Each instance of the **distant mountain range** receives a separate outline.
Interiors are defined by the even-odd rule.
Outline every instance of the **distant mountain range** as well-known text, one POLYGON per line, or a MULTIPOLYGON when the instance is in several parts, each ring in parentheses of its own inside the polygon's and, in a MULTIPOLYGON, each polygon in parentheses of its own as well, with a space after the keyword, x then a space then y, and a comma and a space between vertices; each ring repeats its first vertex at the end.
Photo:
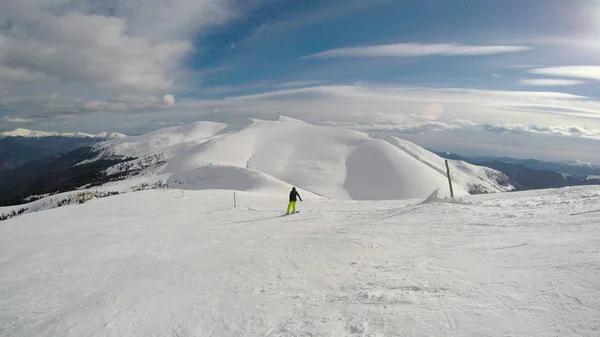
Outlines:
POLYGON ((250 121, 240 124, 201 122, 158 130, 139 136, 127 136, 116 133, 104 133, 93 135, 82 133, 59 133, 20 129, 0 134, 0 205, 18 204, 31 195, 73 190, 82 186, 96 186, 112 181, 142 176, 146 185, 163 184, 182 188, 253 189, 285 189, 287 184, 293 184, 325 197, 360 199, 378 199, 419 198, 439 187, 445 192, 446 187, 444 158, 452 159, 451 167, 456 194, 468 194, 564 187, 581 185, 600 184, 600 165, 577 162, 556 162, 488 156, 466 157, 451 153, 427 150, 395 137, 373 138, 355 131, 320 127, 289 119, 283 118, 278 121, 250 121), (290 141, 287 132, 295 137, 290 141), (321 142, 313 144, 313 138, 321 142))
POLYGON ((0 138, 12 137, 35 138, 55 137, 70 138, 88 138, 99 139, 103 141, 117 137, 121 137, 126 136, 119 133, 111 132, 113 133, 104 132, 97 134, 90 134, 78 132, 73 133, 69 133, 47 132, 43 131, 31 130, 22 128, 18 128, 12 131, 0 132, 0 138))
MULTIPOLYGON (((89 188, 118 180, 105 188, 120 192, 140 187, 172 187, 184 189, 220 189, 258 192, 264 194, 281 195, 285 201, 291 186, 297 186, 303 196, 361 200, 423 199, 437 190, 440 196, 450 196, 444 159, 410 142, 393 137, 376 138, 364 133, 346 129, 318 126, 287 118, 276 121, 249 120, 238 124, 199 122, 158 130, 142 135, 117 138, 74 150, 62 156, 35 161, 0 175, 0 205, 14 205, 31 196, 70 191, 83 186, 89 188)), ((493 193, 514 190, 505 175, 498 171, 457 161, 450 164, 453 174, 453 191, 455 196, 483 193, 493 193)))
POLYGON ((431 150, 433 152, 444 158, 455 160, 461 160, 471 164, 489 167, 499 171, 505 174, 511 179, 511 183, 519 190, 524 190, 586 185, 596 185, 600 184, 600 165, 575 161, 559 162, 544 161, 532 159, 520 159, 508 157, 485 156, 465 157, 454 153, 442 152, 431 150))
POLYGON ((93 135, 79 132, 75 133, 63 133, 38 131, 19 128, 13 131, 0 133, 0 172, 11 170, 34 161, 56 157, 74 150, 81 147, 93 145, 95 143, 125 136, 118 133, 102 133, 93 135))

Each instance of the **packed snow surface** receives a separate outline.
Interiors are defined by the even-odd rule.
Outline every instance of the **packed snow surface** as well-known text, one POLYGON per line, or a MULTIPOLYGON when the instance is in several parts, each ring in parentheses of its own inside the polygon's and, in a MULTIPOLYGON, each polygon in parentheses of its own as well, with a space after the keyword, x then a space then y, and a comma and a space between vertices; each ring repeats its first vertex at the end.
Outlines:
MULTIPOLYGON (((226 189, 259 192, 266 190, 283 193, 292 185, 327 198, 361 200, 382 200, 416 198, 424 198, 438 188, 441 194, 450 196, 444 159, 412 143, 393 137, 378 139, 361 132, 339 128, 310 125, 290 118, 282 117, 277 121, 249 120, 243 123, 231 124, 208 122, 198 122, 159 130, 140 136, 115 139, 96 146, 103 157, 116 155, 136 159, 109 169, 110 174, 138 168, 150 183, 160 180, 167 182, 170 186, 185 189, 226 189)), ((475 192, 493 193, 511 190, 513 186, 501 184, 506 178, 501 172, 457 161, 450 161, 455 195, 460 196, 475 192)))
POLYGON ((554 190, 471 196, 452 202, 438 200, 376 201, 327 200, 306 194, 298 215, 282 216, 288 197, 237 191, 238 208, 233 209, 232 191, 200 191, 158 190, 129 193, 17 217, 0 223, 0 336, 466 336, 599 336, 600 328, 600 187, 580 187, 554 190))

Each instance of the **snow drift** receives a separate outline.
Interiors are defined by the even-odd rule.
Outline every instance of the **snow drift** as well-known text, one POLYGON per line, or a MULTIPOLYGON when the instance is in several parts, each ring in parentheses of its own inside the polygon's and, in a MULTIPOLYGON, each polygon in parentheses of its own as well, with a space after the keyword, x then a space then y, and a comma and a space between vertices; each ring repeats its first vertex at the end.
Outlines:
MULTIPOLYGON (((115 156, 136 158, 111 168, 108 172, 112 174, 135 169, 149 180, 162 180, 175 187, 187 189, 225 189, 268 192, 284 194, 292 184, 303 190, 330 198, 362 200, 424 198, 438 188, 442 196, 449 196, 444 160, 432 153, 409 142, 393 137, 378 139, 361 132, 339 128, 310 125, 293 119, 283 117, 277 121, 249 120, 245 123, 231 124, 200 122, 158 130, 141 136, 118 138, 96 145, 102 157, 115 156)), ((462 162, 452 162, 454 193, 459 196, 474 193, 490 193, 511 190, 512 186, 505 183, 507 179, 503 174, 488 168, 479 167, 462 162)))

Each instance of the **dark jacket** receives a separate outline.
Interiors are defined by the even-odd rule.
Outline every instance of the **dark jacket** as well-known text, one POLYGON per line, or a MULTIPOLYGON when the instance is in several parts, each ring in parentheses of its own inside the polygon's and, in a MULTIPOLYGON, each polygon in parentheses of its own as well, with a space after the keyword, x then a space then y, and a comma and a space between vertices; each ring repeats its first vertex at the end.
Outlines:
POLYGON ((302 199, 296 190, 295 189, 291 191, 289 197, 289 201, 294 202, 296 202, 298 197, 302 202, 302 199))

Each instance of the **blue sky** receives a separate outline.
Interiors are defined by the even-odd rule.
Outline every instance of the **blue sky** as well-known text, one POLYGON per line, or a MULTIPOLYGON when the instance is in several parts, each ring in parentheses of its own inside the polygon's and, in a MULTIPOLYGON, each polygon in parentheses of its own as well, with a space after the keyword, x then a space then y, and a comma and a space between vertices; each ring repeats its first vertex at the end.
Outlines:
MULTIPOLYGON (((265 88, 244 88, 262 82, 268 88, 270 82, 316 80, 338 83, 350 83, 358 81, 416 86, 450 87, 470 87, 505 90, 516 89, 518 81, 528 76, 521 66, 536 65, 543 67, 570 65, 586 65, 598 61, 598 49, 579 46, 577 56, 565 51, 564 46, 550 43, 544 43, 543 39, 583 39, 593 37, 600 29, 589 13, 593 1, 576 6, 573 1, 558 0, 500 1, 489 0, 473 1, 354 1, 280 1, 264 4, 244 17, 216 29, 199 39, 200 50, 188 60, 191 67, 198 69, 226 69, 203 77, 203 87, 234 86, 241 92, 255 92, 265 88), (394 58, 390 57, 377 59, 351 58, 341 60, 299 59, 304 56, 336 48, 417 42, 422 43, 460 43, 470 45, 507 45, 536 46, 533 50, 482 57, 472 56, 394 58)), ((567 86, 562 91, 599 97, 600 93, 593 82, 585 85, 567 86)))
POLYGON ((280 0, 132 0, 126 1, 64 0, 50 3, 44 0, 4 0, 0 8, 0 131, 20 127, 45 131, 82 132, 118 131, 133 134, 198 120, 237 120, 241 118, 273 118, 282 114, 320 125, 340 126, 364 131, 394 134, 424 146, 467 154, 492 154, 549 159, 572 159, 600 162, 600 119, 600 0, 280 0))

